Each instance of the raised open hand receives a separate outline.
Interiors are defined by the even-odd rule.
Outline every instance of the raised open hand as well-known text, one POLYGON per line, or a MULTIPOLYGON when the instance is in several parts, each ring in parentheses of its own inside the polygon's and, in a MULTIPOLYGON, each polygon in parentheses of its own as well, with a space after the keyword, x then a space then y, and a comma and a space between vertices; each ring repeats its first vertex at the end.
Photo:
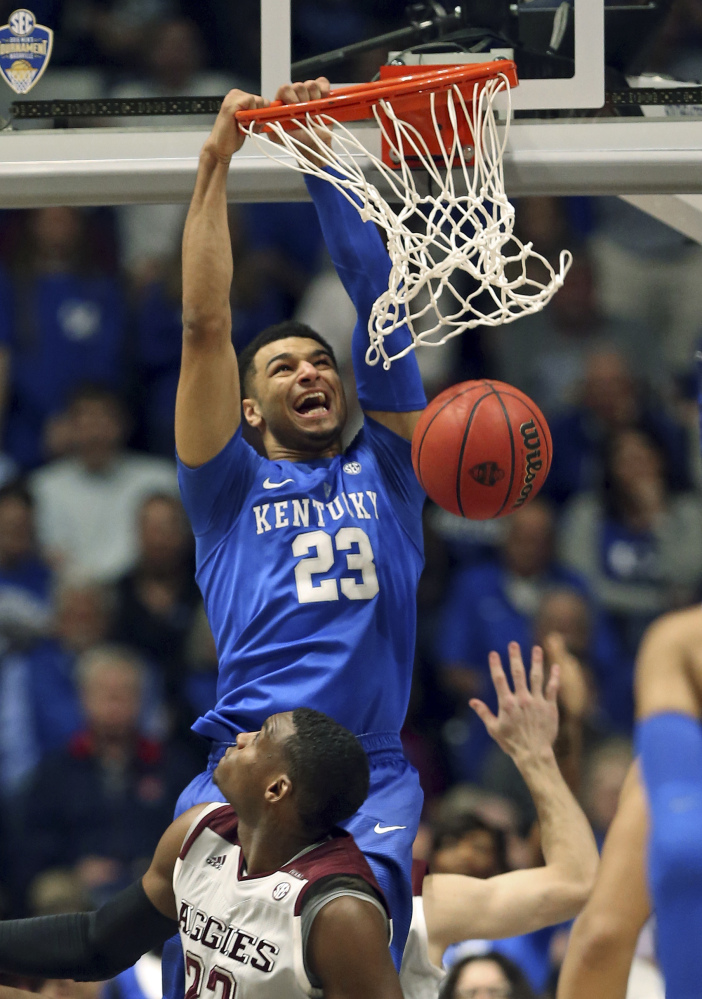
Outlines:
POLYGON ((557 700, 559 681, 559 667, 554 664, 544 692, 543 650, 538 646, 533 647, 529 683, 518 643, 511 642, 508 648, 510 669, 514 690, 510 686, 504 671, 499 654, 491 652, 489 656, 490 673, 498 697, 498 714, 496 715, 480 700, 472 699, 469 704, 486 726, 488 732, 501 748, 517 762, 520 758, 531 757, 552 746, 558 731, 558 715, 557 700))

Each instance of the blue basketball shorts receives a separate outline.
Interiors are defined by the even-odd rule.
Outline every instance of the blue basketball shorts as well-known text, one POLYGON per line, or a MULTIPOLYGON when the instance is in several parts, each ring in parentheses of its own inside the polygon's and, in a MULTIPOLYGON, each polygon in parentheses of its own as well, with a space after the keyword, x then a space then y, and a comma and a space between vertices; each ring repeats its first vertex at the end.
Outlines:
MULTIPOLYGON (((370 789, 364 805, 342 826, 349 831, 364 854, 389 905, 393 921, 392 958, 399 972, 412 915, 412 890, 411 886, 412 846, 416 835, 423 803, 423 795, 417 773, 404 756, 399 736, 393 733, 373 733, 358 737, 367 753, 370 765, 370 789)), ((215 743, 210 754, 207 770, 195 778, 182 793, 176 805, 175 817, 195 805, 225 800, 212 780, 212 774, 220 758, 231 743, 215 743)), ((181 944, 176 935, 163 946, 163 999, 183 999, 185 982, 181 944)))

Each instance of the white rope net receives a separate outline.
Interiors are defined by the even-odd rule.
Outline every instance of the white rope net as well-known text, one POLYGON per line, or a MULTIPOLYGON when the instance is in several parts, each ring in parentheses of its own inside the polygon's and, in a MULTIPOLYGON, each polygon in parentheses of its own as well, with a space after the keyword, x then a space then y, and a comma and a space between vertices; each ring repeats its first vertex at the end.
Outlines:
POLYGON ((391 268, 387 290, 375 301, 369 320, 370 345, 365 358, 370 366, 382 359, 385 368, 420 344, 434 347, 475 326, 499 326, 541 310, 562 285, 573 258, 567 250, 561 252, 557 269, 529 243, 522 243, 514 233, 515 210, 504 192, 503 164, 511 110, 500 133, 494 103, 497 93, 511 90, 504 75, 474 89, 470 108, 457 85, 445 94, 452 130, 450 145, 445 144, 436 114, 436 94, 428 94, 429 114, 441 148, 440 157, 432 156, 420 131, 397 115, 389 101, 379 101, 371 108, 398 169, 391 168, 370 152, 348 128, 327 114, 305 115, 298 120, 299 130, 290 133, 279 122, 269 125, 274 141, 251 125, 245 130, 267 156, 293 169, 328 180, 355 206, 364 221, 372 220, 386 231, 391 268), (430 194, 420 193, 406 158, 409 154, 428 175, 430 194), (392 193, 388 201, 365 176, 368 163, 384 177, 392 193), (393 349, 391 333, 406 324, 412 339, 393 349), (469 125, 472 149, 459 145, 458 123, 469 125), (333 129, 333 147, 324 142, 323 132, 333 129))

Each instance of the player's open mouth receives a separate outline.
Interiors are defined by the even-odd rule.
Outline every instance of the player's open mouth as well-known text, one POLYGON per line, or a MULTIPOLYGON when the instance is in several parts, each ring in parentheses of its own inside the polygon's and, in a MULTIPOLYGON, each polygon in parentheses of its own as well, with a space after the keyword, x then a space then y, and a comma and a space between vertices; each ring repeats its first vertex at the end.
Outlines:
POLYGON ((305 393, 295 404, 294 409, 300 415, 307 418, 312 417, 317 417, 325 415, 329 412, 330 406, 325 393, 321 390, 316 390, 305 393))

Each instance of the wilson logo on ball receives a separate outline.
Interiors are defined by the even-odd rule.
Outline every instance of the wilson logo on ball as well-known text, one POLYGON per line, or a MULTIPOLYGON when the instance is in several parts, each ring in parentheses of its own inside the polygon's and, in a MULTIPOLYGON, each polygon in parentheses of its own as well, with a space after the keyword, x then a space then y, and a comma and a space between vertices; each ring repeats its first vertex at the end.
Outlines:
POLYGON ((533 420, 531 420, 522 424, 519 428, 526 451, 526 457, 524 482, 519 496, 514 504, 514 508, 520 507, 527 499, 533 488, 533 481, 537 473, 542 467, 539 433, 533 420))
POLYGON ((470 468, 469 472, 472 478, 478 483, 485 486, 492 487, 501 481, 505 474, 495 461, 487 461, 475 465, 470 468))

